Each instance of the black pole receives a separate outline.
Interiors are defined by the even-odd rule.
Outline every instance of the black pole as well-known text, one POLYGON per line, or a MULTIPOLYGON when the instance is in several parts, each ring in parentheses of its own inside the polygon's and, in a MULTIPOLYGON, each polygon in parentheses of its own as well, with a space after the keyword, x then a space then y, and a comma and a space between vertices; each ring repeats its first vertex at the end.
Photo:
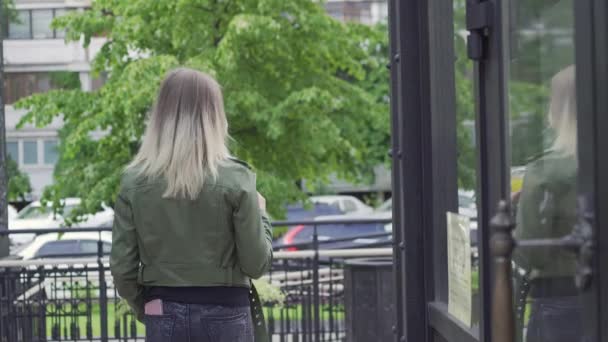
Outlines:
POLYGON ((99 233, 98 247, 97 254, 98 258, 99 274, 99 288, 100 294, 99 299, 100 303, 100 319, 101 341, 106 342, 108 341, 108 307, 107 286, 105 276, 105 267, 103 261, 103 243, 101 239, 101 233, 99 233))
POLYGON ((321 326, 320 321, 320 304, 319 273, 319 248, 318 231, 316 223, 313 227, 313 239, 314 253, 315 251, 313 262, 313 291, 314 331, 314 341, 317 342, 321 341, 321 334, 320 330, 321 326))
MULTIPOLYGON (((8 186, 8 178, 6 164, 6 142, 5 119, 4 92, 4 70, 3 47, 3 42, 5 35, 4 31, 6 26, 4 20, 8 17, 6 12, 5 14, 5 1, 0 0, 0 231, 4 230, 8 230, 8 212, 7 208, 8 186)), ((8 235, 0 236, 0 258, 9 255, 9 239, 8 235)))

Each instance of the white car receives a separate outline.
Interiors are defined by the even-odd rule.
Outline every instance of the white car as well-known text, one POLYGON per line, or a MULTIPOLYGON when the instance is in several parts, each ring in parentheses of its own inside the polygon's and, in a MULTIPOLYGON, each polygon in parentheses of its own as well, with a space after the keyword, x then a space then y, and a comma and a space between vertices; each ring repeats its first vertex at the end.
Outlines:
MULTIPOLYGON (((462 190, 458 190, 458 199, 459 207, 458 212, 462 215, 467 217, 470 219, 471 239, 472 244, 475 245, 477 244, 477 230, 478 226, 477 221, 477 210, 475 198, 473 191, 462 190)), ((392 199, 389 199, 375 209, 377 213, 390 213, 392 216, 392 199)))
MULTIPOLYGON (((462 190, 458 190, 458 195, 459 211, 458 209, 459 214, 469 217, 473 221, 477 221, 477 212, 476 203, 473 191, 462 190)), ((388 199, 375 210, 377 212, 392 212, 392 199, 388 199)))
POLYGON ((55 258, 62 257, 66 258, 83 257, 94 257, 98 255, 98 242, 102 241, 102 251, 103 255, 109 254, 111 250, 112 239, 111 232, 77 232, 65 233, 60 236, 58 233, 49 233, 40 235, 34 238, 32 241, 13 254, 23 260, 27 260, 45 258, 55 258))
POLYGON ((372 207, 367 205, 357 198, 353 196, 343 195, 324 195, 320 196, 311 196, 309 200, 314 203, 320 203, 337 206, 341 211, 347 214, 364 214, 373 212, 374 210, 372 207))
MULTIPOLYGON (((59 228, 65 227, 64 216, 68 216, 72 210, 80 205, 81 201, 79 198, 67 198, 61 201, 64 206, 63 211, 63 215, 53 213, 52 204, 48 203, 44 208, 39 201, 33 202, 21 210, 15 219, 9 221, 9 230, 30 229, 59 228)), ((75 227, 98 227, 113 219, 114 213, 112 208, 103 205, 97 213, 84 216, 83 221, 73 225, 75 227)), ((30 241, 34 238, 35 234, 12 234, 10 237, 11 243, 15 246, 21 245, 30 241)))
POLYGON ((9 221, 13 220, 17 217, 18 213, 17 209, 11 205, 8 205, 7 209, 8 211, 8 219, 9 221))

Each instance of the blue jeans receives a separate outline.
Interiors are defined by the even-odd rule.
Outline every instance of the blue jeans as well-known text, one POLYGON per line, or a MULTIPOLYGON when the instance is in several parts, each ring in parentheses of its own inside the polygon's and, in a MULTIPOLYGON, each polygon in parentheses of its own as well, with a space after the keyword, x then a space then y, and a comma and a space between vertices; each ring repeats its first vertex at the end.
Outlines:
POLYGON ((249 307, 231 307, 212 305, 184 304, 164 301, 163 306, 163 315, 157 316, 146 315, 144 321, 146 328, 146 342, 254 342, 252 318, 249 307))
POLYGON ((549 297, 545 298, 537 298, 533 299, 530 318, 527 329, 526 338, 526 342, 581 342, 588 341, 584 335, 582 324, 582 317, 583 311, 578 297, 549 297))

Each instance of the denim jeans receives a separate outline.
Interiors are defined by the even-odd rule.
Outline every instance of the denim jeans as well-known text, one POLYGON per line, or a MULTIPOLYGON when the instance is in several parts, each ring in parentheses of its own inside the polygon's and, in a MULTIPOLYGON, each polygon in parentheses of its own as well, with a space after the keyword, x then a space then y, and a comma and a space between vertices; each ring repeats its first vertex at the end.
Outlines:
POLYGON ((589 340, 584 335, 582 323, 582 317, 583 311, 578 297, 549 297, 533 299, 530 318, 527 329, 526 338, 526 342, 584 342, 589 340))
POLYGON ((146 342, 254 342, 253 325, 249 306, 239 307, 231 307, 211 305, 185 304, 163 301, 163 314, 158 316, 146 315, 144 321, 146 328, 146 342))

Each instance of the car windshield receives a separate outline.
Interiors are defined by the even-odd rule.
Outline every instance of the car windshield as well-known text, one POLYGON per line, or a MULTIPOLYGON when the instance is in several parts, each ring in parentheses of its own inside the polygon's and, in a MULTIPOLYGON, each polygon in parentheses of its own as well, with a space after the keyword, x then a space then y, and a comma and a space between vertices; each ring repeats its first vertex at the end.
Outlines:
MULTIPOLYGON (((52 213, 52 207, 48 206, 44 207, 37 205, 31 205, 26 207, 18 214, 17 219, 44 219, 49 217, 52 213)), ((67 217, 70 213, 76 206, 72 205, 66 205, 63 209, 63 215, 67 217)))

